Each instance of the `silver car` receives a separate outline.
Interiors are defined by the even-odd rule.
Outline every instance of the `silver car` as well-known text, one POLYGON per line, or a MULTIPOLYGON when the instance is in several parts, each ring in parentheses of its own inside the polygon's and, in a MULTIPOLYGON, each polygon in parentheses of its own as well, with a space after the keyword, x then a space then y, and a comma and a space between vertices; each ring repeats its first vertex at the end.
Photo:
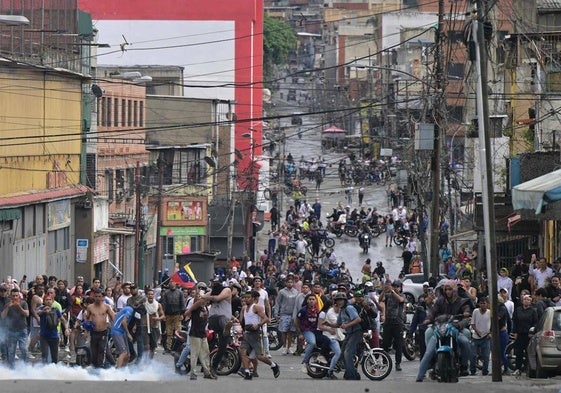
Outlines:
POLYGON ((561 307, 549 307, 544 312, 537 325, 530 330, 531 335, 527 351, 527 374, 529 378, 542 378, 557 375, 561 373, 561 307))

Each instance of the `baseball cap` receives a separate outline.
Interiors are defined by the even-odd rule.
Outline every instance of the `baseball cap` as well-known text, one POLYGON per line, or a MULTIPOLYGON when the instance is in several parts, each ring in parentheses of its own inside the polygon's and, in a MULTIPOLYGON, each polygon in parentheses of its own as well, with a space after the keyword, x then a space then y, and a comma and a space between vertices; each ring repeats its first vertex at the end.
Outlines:
POLYGON ((402 286, 402 282, 399 280, 394 280, 391 285, 393 286, 400 287, 402 286))
POLYGON ((424 286, 430 286, 428 282, 424 282, 423 285, 424 286))
POLYGON ((499 292, 506 292, 506 293, 509 291, 505 288, 500 288, 499 292))

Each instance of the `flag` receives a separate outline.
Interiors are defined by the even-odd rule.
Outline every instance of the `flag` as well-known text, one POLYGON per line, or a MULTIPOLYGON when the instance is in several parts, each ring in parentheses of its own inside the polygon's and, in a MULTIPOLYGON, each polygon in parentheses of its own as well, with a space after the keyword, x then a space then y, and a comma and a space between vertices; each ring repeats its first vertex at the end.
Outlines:
POLYGON ((189 288, 193 288, 197 282, 195 276, 190 267, 190 263, 188 263, 181 268, 170 277, 170 280, 174 282, 183 287, 189 288))

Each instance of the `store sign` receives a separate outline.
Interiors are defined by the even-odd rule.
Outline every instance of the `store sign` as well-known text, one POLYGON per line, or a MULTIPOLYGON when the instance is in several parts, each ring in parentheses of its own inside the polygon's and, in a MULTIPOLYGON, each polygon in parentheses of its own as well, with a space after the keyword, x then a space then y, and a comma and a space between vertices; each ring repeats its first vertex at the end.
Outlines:
POLYGON ((88 239, 77 239, 76 244, 76 262, 79 263, 83 263, 87 262, 88 247, 89 243, 88 239))

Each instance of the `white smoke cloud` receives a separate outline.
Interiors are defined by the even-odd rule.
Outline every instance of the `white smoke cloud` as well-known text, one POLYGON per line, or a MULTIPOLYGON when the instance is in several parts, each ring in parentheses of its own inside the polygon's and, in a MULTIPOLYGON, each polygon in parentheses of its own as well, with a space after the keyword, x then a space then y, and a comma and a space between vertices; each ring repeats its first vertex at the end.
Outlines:
POLYGON ((8 368, 4 366, 0 366, 0 380, 51 380, 102 381, 157 381, 175 379, 180 379, 181 377, 175 374, 172 362, 164 364, 158 360, 154 360, 136 365, 132 365, 119 369, 112 368, 106 369, 95 369, 92 367, 83 368, 70 366, 63 363, 43 365, 41 362, 36 364, 17 362, 14 370, 8 368), (146 367, 149 362, 150 367, 146 367))

